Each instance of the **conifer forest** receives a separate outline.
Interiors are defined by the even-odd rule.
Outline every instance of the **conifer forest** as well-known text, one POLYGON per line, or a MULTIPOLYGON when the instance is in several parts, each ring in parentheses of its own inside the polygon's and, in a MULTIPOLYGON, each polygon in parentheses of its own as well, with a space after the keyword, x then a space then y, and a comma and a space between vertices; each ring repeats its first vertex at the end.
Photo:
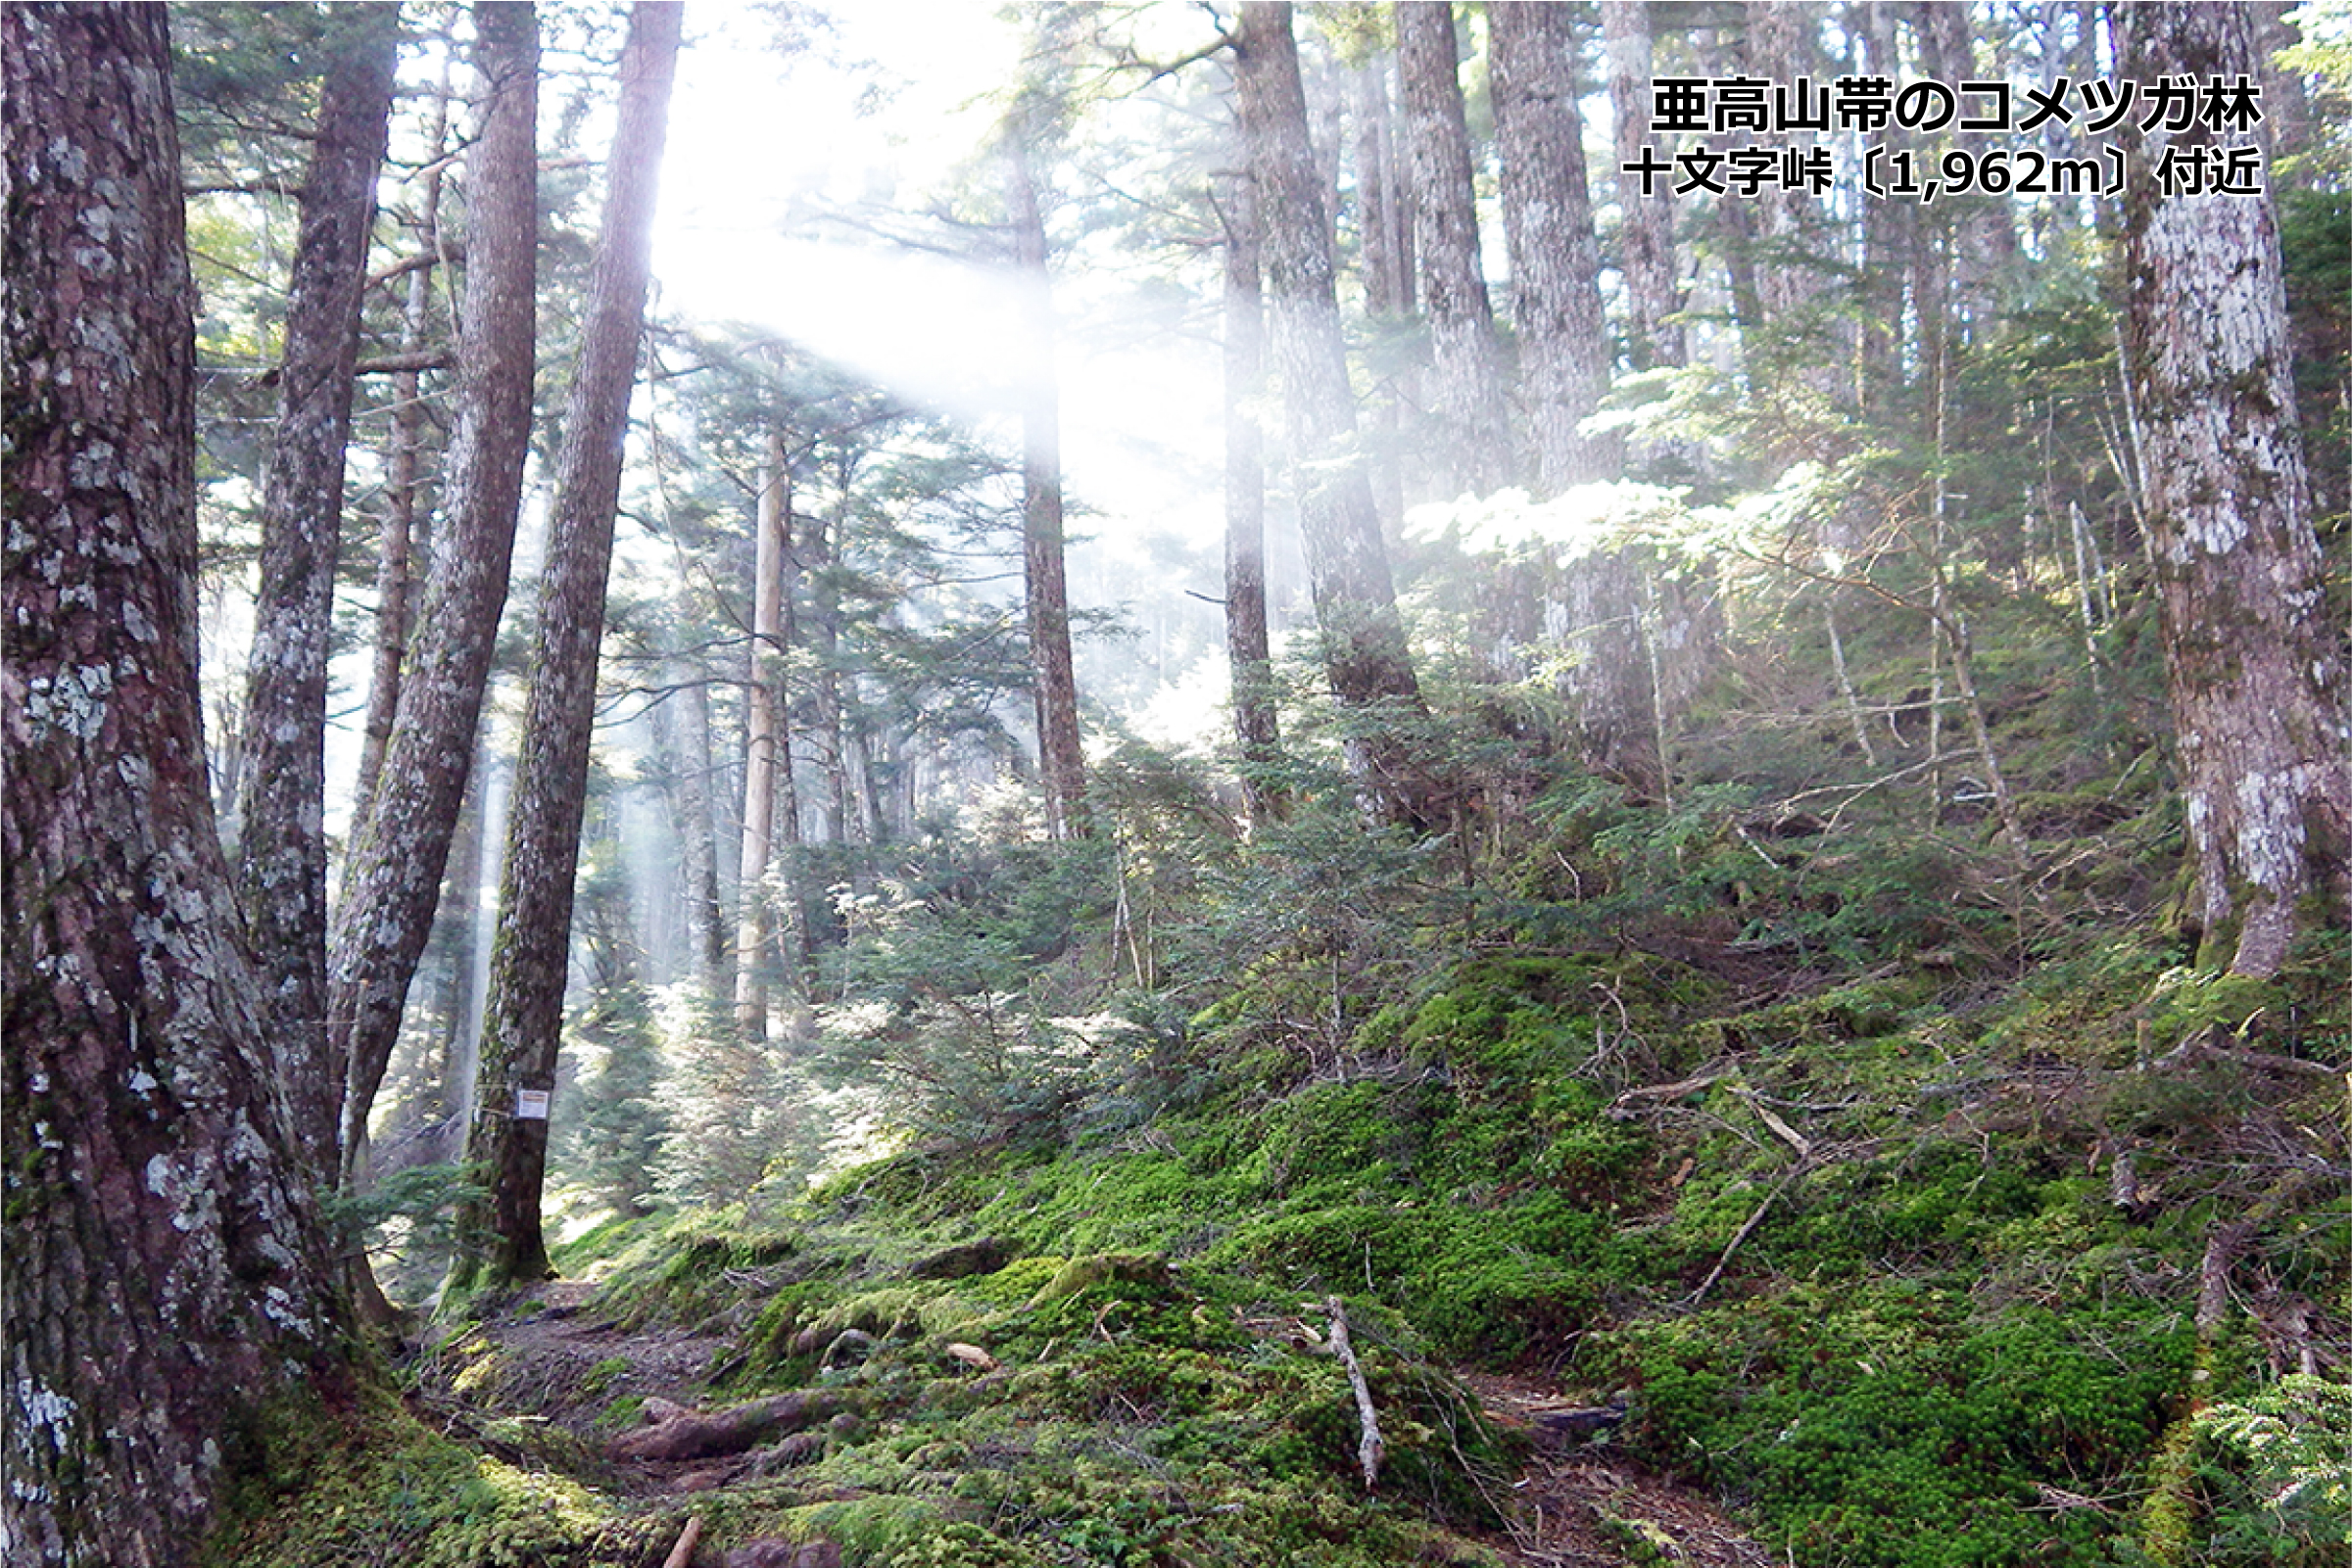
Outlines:
POLYGON ((2330 1568, 2352 1542, 2352 0, 399 0, 0 7, 5 272, 0 1010, 0 1559, 33 1568, 2330 1568))

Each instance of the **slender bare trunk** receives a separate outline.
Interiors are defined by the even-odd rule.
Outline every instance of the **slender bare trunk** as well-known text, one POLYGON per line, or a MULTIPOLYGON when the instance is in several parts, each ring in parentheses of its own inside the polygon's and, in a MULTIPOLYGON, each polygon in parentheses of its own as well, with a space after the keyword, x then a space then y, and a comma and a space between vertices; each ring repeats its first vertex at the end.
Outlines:
MULTIPOLYGON (((1358 211, 1366 311, 1378 333, 1394 334, 1415 308, 1411 199, 1397 166, 1386 58, 1377 56, 1357 72, 1355 83, 1358 211)), ((1375 505, 1385 538, 1398 537, 1405 513, 1404 412, 1413 372, 1384 354, 1375 369, 1376 390, 1368 406, 1369 459, 1375 505)))
POLYGON ((748 1042, 766 1037, 769 964, 765 957, 772 924, 768 879, 772 852, 779 744, 783 727, 779 682, 783 661, 783 605, 792 505, 786 445, 781 431, 770 430, 756 515, 753 626, 745 688, 745 763, 736 941, 735 1012, 738 1031, 748 1042))
POLYGON ((1265 548, 1265 467, 1259 412, 1264 394, 1265 328, 1256 204, 1249 179, 1232 180, 1222 208, 1225 240, 1224 337, 1225 444, 1225 625, 1232 707, 1247 810, 1253 827, 1263 828, 1280 812, 1281 788, 1271 776, 1279 759, 1279 729, 1268 628, 1265 548))
POLYGON ((1513 467, 1508 402, 1479 250, 1471 158, 1461 86, 1453 11, 1450 0, 1401 0, 1395 7, 1405 131, 1413 188, 1423 316, 1428 327, 1439 443, 1433 461, 1445 492, 1486 494, 1511 483, 1513 467))
POLYGON ((390 1058, 409 983, 427 938, 456 822, 471 768, 473 744, 505 594, 530 429, 536 298, 538 25, 531 4, 477 5, 473 61, 483 91, 469 162, 467 269, 461 315, 456 425, 449 459, 449 498, 371 816, 357 826, 330 949, 330 1029, 339 1035, 350 1067, 341 1139, 347 1172, 390 1058))
POLYGON ((1573 63, 1574 33, 1569 10, 1527 0, 1490 3, 1492 95, 1501 145, 1503 210, 1512 274, 1513 316, 1520 341, 1521 383, 1541 490, 1549 495, 1577 484, 1619 477, 1623 458, 1622 441, 1612 435, 1586 436, 1578 426, 1597 411, 1608 385, 1609 349, 1600 287, 1600 259, 1588 190, 1573 63))
POLYGON ((558 451, 543 588, 516 777, 510 801, 467 1164, 489 1183, 488 1198, 461 1209, 454 1281, 503 1283, 549 1274, 540 1212, 568 966, 578 855, 585 810, 606 594, 626 435, 649 277, 654 198, 684 8, 674 0, 637 0, 621 61, 618 117, 607 164, 607 191, 583 330, 558 451), (488 1236, 478 1253, 466 1238, 488 1236))
POLYGON ((1089 834, 1083 760, 1072 652, 1065 564, 1062 474, 1059 456, 1058 390, 1046 238, 1025 127, 1016 127, 1007 139, 1007 189, 1018 265, 1023 281, 1026 364, 1024 395, 1024 561, 1028 629, 1034 683, 1035 712, 1048 832, 1057 839, 1089 834))
POLYGON ((1359 727, 1350 752, 1373 812, 1392 823, 1424 824, 1437 819, 1431 785, 1401 729, 1424 713, 1358 439, 1333 281, 1334 273, 1310 148, 1289 4, 1252 0, 1243 5, 1235 49, 1237 94, 1258 195, 1273 365, 1279 376, 1293 475, 1326 670, 1334 693, 1359 727))
MULTIPOLYGON (((415 549, 420 534, 424 436, 427 423, 421 370, 397 372, 386 481, 387 511, 377 570, 377 601, 370 685, 351 821, 355 830, 370 816, 382 760, 396 719, 401 673, 411 630, 415 549)), ((425 145, 426 167, 421 177, 419 243, 436 260, 445 250, 441 219, 452 51, 444 48, 441 79, 433 100, 425 145)), ((434 265, 426 264, 412 267, 406 276, 401 350, 404 356, 421 356, 429 340, 434 265)))
POLYGON ((1683 331, 1675 319, 1681 309, 1673 234, 1671 180, 1658 179, 1645 195, 1638 180, 1623 174, 1624 166, 1646 162, 1645 153, 1656 153, 1658 141, 1651 129, 1652 40, 1646 0, 1604 0, 1601 6, 1619 172, 1616 177, 1621 222, 1620 240, 1629 310, 1633 363, 1639 370, 1682 365, 1686 356, 1683 331))
POLYGON ((268 999, 271 1030, 304 1154, 321 1176, 333 1178, 345 1073, 343 1058, 327 1027, 324 736, 333 612, 362 293, 375 212, 375 189, 387 140, 399 37, 397 6, 348 12, 330 38, 311 163, 300 200, 300 233, 293 257, 276 427, 264 491, 255 636, 248 664, 238 886, 252 951, 268 999))

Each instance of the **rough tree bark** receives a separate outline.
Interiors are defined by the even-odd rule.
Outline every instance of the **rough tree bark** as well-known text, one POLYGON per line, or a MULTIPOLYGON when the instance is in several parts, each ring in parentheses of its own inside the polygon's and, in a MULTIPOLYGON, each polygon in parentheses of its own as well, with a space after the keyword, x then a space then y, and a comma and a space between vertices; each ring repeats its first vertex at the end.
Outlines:
POLYGON ((1264 391, 1265 327, 1256 203, 1247 175, 1230 180, 1220 207, 1224 236, 1224 352, 1225 548, 1224 614, 1232 707, 1246 806, 1252 827, 1262 829, 1280 813, 1280 788, 1271 775, 1279 758, 1278 713, 1270 650, 1266 586, 1264 440, 1259 420, 1264 391))
POLYGON ((349 1064, 341 1151, 348 1175, 398 1034, 406 994, 430 929, 449 846, 472 763, 473 743, 505 593, 530 428, 536 309, 538 24, 532 4, 477 4, 473 62, 482 93, 468 164, 466 276, 460 318, 456 428, 449 456, 446 504, 373 809, 356 830, 330 946, 330 1028, 349 1064))
POLYGON ((236 1455, 301 1425, 319 1400, 349 1402, 357 1375, 328 1246, 273 1072, 263 995, 250 967, 207 784, 197 681, 194 343, 165 7, 17 4, 0 13, 0 183, 5 189, 6 545, 0 581, 0 725, 10 775, 0 804, 5 930, 0 955, 0 1128, 8 1153, 0 1308, 5 1342, 0 1552, 10 1563, 138 1567, 190 1562, 215 1515, 236 1455))
POLYGON ((1480 258, 1471 158, 1461 85, 1451 0, 1402 0, 1394 8, 1422 309, 1429 335, 1437 446, 1432 457, 1444 492, 1487 494, 1512 482, 1513 468, 1508 399, 1480 258))
POLYGON ((1520 375, 1540 487, 1547 493, 1619 475, 1623 444, 1616 437, 1580 435, 1578 424, 1597 411, 1608 380, 1609 350, 1600 288, 1600 258, 1588 189, 1573 64, 1573 15, 1562 6, 1517 1, 1490 4, 1492 94, 1502 155, 1501 194, 1512 277, 1513 315, 1520 339, 1520 375))
POLYGON ((1029 147, 1033 125, 1016 121, 1006 135, 1008 205, 1024 297, 1024 562, 1027 614, 1048 834, 1057 840, 1090 834, 1072 649, 1065 562, 1062 474, 1059 456, 1058 401, 1047 242, 1029 147))
POLYGON ((1333 692, 1360 726, 1350 744, 1351 759, 1374 815, 1404 826, 1437 821, 1430 781, 1401 729, 1426 712, 1415 675, 1358 436, 1334 288, 1334 271, 1311 151, 1289 3, 1252 0, 1241 7, 1235 49, 1236 91, 1258 197, 1272 362, 1280 382, 1288 450, 1326 671, 1333 692))
MULTIPOLYGON (((2284 962, 2310 893, 2329 898, 2336 921, 2352 920, 2352 757, 2341 648, 2328 625, 2291 374, 2280 241, 2270 196, 2163 194, 2152 175, 2163 160, 2212 155, 2218 138, 2200 125, 2141 151, 2125 206, 2129 355, 2144 435, 2149 541, 2158 580, 2181 780, 2198 875, 2204 955, 2244 974, 2269 975, 2284 962)), ((2171 4, 2132 7, 2116 13, 2128 75, 2232 79, 2260 71, 2249 6, 2171 4)))
POLYGON ((628 420, 650 273, 651 224, 684 8, 677 0, 638 0, 620 63, 617 121, 607 161, 607 190, 577 363, 564 415, 549 527, 547 562, 507 832, 466 1164, 488 1183, 488 1195, 461 1208, 453 1280, 459 1285, 537 1279, 551 1272, 540 1220, 550 1120, 520 1113, 523 1092, 552 1093, 561 1029, 579 845, 584 815, 608 576, 628 420), (480 1254, 461 1238, 487 1236, 480 1254))
POLYGON ((1651 126, 1652 41, 1647 0, 1603 0, 1601 7, 1618 166, 1615 180, 1622 222, 1620 242, 1630 318, 1629 335, 1634 366, 1644 370, 1684 364, 1686 353, 1682 329, 1673 319, 1681 309, 1673 236, 1673 210, 1670 180, 1660 179, 1646 196, 1637 178, 1623 174, 1624 166, 1645 162, 1645 152, 1658 145, 1651 126))
POLYGON ((345 1069, 326 1028, 327 855, 323 822, 328 665, 362 294, 401 34, 397 5, 345 12, 331 37, 291 270, 276 425, 264 490, 255 632, 248 667, 237 874, 239 896, 303 1152, 319 1173, 333 1179, 345 1069))

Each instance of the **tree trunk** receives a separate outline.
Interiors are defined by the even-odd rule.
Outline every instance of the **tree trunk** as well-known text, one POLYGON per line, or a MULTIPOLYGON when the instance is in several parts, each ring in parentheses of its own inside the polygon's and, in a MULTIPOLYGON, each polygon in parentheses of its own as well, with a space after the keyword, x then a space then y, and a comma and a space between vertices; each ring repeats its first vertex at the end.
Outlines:
MULTIPOLYGON (((1761 361, 1768 382, 1791 368, 1829 405, 1851 409, 1854 325, 1823 303, 1832 296, 1831 270, 1841 244, 1831 231, 1825 202, 1808 192, 1766 185, 1752 202, 1730 197, 1725 207, 1753 209, 1754 283, 1761 326, 1770 343, 1761 361)), ((1747 26, 1740 53, 1746 74, 1784 83, 1819 74, 1819 0, 1755 0, 1744 7, 1747 26)), ((1795 129, 1773 136, 1770 145, 1799 149, 1815 146, 1818 132, 1795 129)))
POLYGON ((0 588, 0 719, 10 776, 0 805, 6 938, 0 947, 0 1128, 9 1155, 0 1316, 5 1321, 5 1494, 0 1496, 0 1540, 12 1564, 166 1565, 193 1561, 238 1457, 354 1399, 357 1377, 328 1246, 273 1069, 264 994, 249 964, 208 788, 197 678, 194 346, 165 7, 20 4, 0 11, 0 165, 5 180, 7 543, 0 588))
POLYGON ((747 1043, 765 1039, 770 964, 766 956, 773 920, 768 878, 773 846, 777 780, 784 726, 781 685, 786 653, 783 632, 787 562, 791 546, 791 481, 785 441, 780 431, 769 431, 756 521, 753 627, 745 690, 745 776, 736 948, 735 1009, 738 1031, 747 1043))
MULTIPOLYGON (((1944 221, 1950 230, 1956 288, 1963 296, 1980 293, 1999 269, 2015 259, 2019 247, 2011 217, 2012 204, 2002 201, 1980 201, 1953 206, 1944 221)), ((1941 0, 1923 0, 1912 9, 1918 31, 1922 74, 1932 80, 1953 83, 1989 74, 1998 79, 2004 72, 1979 71, 1975 56, 1975 34, 1968 6, 1941 0)))
POLYGON ((531 4, 476 5, 474 62, 483 94, 469 159, 466 283, 461 310, 456 427, 448 463, 447 515, 441 528, 371 817, 356 829, 330 951, 330 1028, 350 1065, 341 1142, 347 1172, 397 1038, 406 994, 430 929, 443 871, 473 757, 473 741, 504 599, 531 419, 536 309, 538 25, 531 4))
POLYGON ((1256 202, 1247 176, 1231 180, 1222 210, 1225 239, 1224 332, 1226 535, 1224 614, 1233 717, 1241 757, 1241 775, 1250 823, 1261 830, 1280 813, 1280 787, 1272 775, 1279 760, 1278 716, 1269 639, 1266 585, 1264 443, 1258 415, 1264 393, 1264 321, 1256 202))
POLYGON ((1608 382, 1609 351, 1599 281, 1600 261, 1587 182, 1573 64, 1574 34, 1572 14, 1561 6, 1514 0, 1490 4, 1492 92, 1502 154, 1502 199, 1512 275, 1513 315, 1519 334, 1521 377, 1541 490, 1547 495, 1579 484, 1619 476, 1623 443, 1613 436, 1584 437, 1576 427, 1597 410, 1608 382))
MULTIPOLYGON (((1377 54, 1355 74, 1358 209, 1365 307, 1377 334, 1393 337, 1401 321, 1413 313, 1415 297, 1410 196, 1397 172, 1386 58, 1377 54)), ((1371 478, 1377 513, 1385 538, 1399 537, 1404 519, 1403 406, 1408 400, 1409 368, 1391 363, 1375 367, 1376 394, 1368 412, 1371 478)), ((1260 299, 1261 339, 1263 335, 1263 303, 1260 299)), ((1252 195, 1252 221, 1257 221, 1252 195)))
POLYGON ((1089 835, 1083 761, 1073 662, 1065 564, 1062 473, 1059 457, 1058 405, 1047 244, 1028 144, 1030 127, 1016 124, 1007 138, 1007 195, 1025 304, 1024 448, 1024 562, 1028 626, 1048 832, 1056 840, 1089 835))
POLYGON ((1622 262, 1630 312, 1629 333, 1634 366, 1643 370, 1685 364, 1686 353, 1682 328, 1672 320, 1681 310, 1673 234, 1671 180, 1659 178, 1648 194, 1622 171, 1625 166, 1646 162, 1645 154, 1658 145, 1651 128, 1652 40, 1646 0, 1604 0, 1601 6, 1619 171, 1615 176, 1621 219, 1622 262))
POLYGON ((608 574, 625 442, 648 283, 655 192, 684 7, 675 0, 638 0, 621 59, 617 121, 607 161, 607 191, 577 363, 564 416, 548 538, 547 564, 507 834, 466 1164, 490 1184, 488 1199, 461 1209, 455 1283, 503 1283, 544 1277, 550 1270, 539 1215, 550 1125, 547 1100, 525 1101, 533 1090, 552 1097, 561 1030, 579 845, 584 817, 608 574), (465 1238, 487 1233, 487 1256, 472 1253, 465 1238))
POLYGON ((300 233, 292 261, 275 434, 264 491, 255 633, 248 667, 237 886, 255 963, 269 1001, 271 1031, 304 1154, 322 1176, 333 1179, 345 1070, 326 1030, 326 847, 323 825, 324 743, 331 633, 362 292, 399 49, 399 8, 375 7, 343 14, 323 78, 312 160, 300 200, 300 233))
POLYGON ((1394 9, 1423 311, 1429 333, 1438 445, 1435 462, 1444 494, 1488 494, 1511 483, 1513 469, 1507 393, 1480 259, 1471 158, 1461 87, 1451 0, 1401 0, 1394 9))
POLYGON ((1258 197, 1273 362, 1279 376, 1302 532, 1327 673, 1334 693, 1359 727, 1350 743, 1351 758, 1374 815, 1395 824, 1423 825, 1436 819, 1429 782, 1400 729, 1424 713, 1358 439, 1324 220, 1320 212, 1288 3, 1252 0, 1242 6, 1235 47, 1237 95, 1258 197))
MULTIPOLYGON (((1905 270, 1916 250, 1913 221, 1920 210, 1908 202, 1864 200, 1861 214, 1863 252, 1857 330, 1859 335, 1853 404, 1863 421, 1882 420, 1902 399, 1900 358, 1905 270)), ((1861 0, 1847 7, 1846 31, 1864 47, 1855 71, 1899 80, 1896 4, 1889 0, 1861 0)), ((1874 138, 1896 147, 1909 140, 1900 126, 1890 126, 1874 138)))
MULTIPOLYGON (((354 832, 369 818, 383 756, 396 719, 401 672, 412 624, 413 557, 418 539, 426 412, 421 370, 397 372, 386 481, 387 510, 377 571, 377 602, 370 683, 351 821, 354 832)), ((434 95, 424 152, 418 241, 425 256, 438 260, 446 249, 441 227, 443 175, 453 51, 443 36, 441 79, 434 95)), ((411 266, 406 275, 401 351, 404 356, 420 356, 426 350, 430 323, 433 264, 411 266)))
MULTIPOLYGON (((817 763, 824 786, 819 805, 825 843, 836 846, 847 843, 854 813, 847 764, 840 663, 840 585, 837 532, 820 510, 811 510, 799 554, 809 587, 809 647, 814 667, 812 728, 818 748, 817 763)), ((837 503, 845 519, 852 475, 844 458, 837 503)))
POLYGON ((704 994, 713 998, 732 993, 726 963, 727 946, 719 889, 709 782, 712 769, 709 705, 702 663, 675 654, 665 659, 662 669, 685 712, 682 723, 665 703, 655 702, 649 713, 664 784, 679 840, 685 913, 695 979, 704 994))
MULTIPOLYGON (((2158 576, 2167 662, 2190 840, 2197 858, 2205 955, 2243 974, 2269 975, 2285 960, 2305 894, 2326 892, 2339 922, 2352 917, 2352 782, 2343 667, 2328 625, 2291 374, 2279 233, 2268 195, 2162 195, 2153 180, 2162 158, 2205 152, 2213 134, 2199 126, 2140 152, 2126 204, 2129 355, 2146 443, 2149 539, 2158 576)), ((2154 4, 2118 12, 2127 73, 2142 81, 2181 75, 2228 80, 2259 72, 2249 6, 2154 4)))

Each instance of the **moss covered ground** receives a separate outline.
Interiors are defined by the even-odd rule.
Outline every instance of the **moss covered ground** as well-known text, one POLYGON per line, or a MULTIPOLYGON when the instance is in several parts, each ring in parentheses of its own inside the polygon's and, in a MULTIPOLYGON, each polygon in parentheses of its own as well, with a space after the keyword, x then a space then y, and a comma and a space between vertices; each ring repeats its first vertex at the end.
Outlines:
POLYGON ((1541 1425, 1492 1419, 1463 1376, 1503 1371, 1573 1407, 1624 1410, 1577 1450, 1729 1509, 1741 1540, 1710 1558, 1654 1518, 1616 1518, 1609 1560, 1788 1561, 1826 1565, 2323 1563, 2345 1561, 2352 1243, 2340 940, 2263 984, 2176 969, 2151 939, 2113 938, 1997 988, 1905 972, 1759 996, 1669 958, 1509 950, 1457 962, 1366 1019, 1346 1052, 1308 1071, 1236 1048, 1186 1097, 1125 1128, 918 1150, 851 1170, 799 1197, 604 1224, 564 1252, 557 1294, 473 1301, 408 1367, 410 1408, 441 1435, 336 1444, 246 1500, 253 1524, 223 1562, 653 1563, 690 1512, 703 1521, 705 1564, 755 1542, 831 1543, 848 1564, 1358 1564, 1543 1561, 1514 1498, 1541 1425), (620 1464, 604 1450, 658 1396, 706 1408, 811 1388, 838 1392, 839 1414, 801 1439, 696 1463, 620 1464), (1347 1312, 1387 1446, 1377 1490, 1363 1485, 1357 1408, 1330 1341, 1330 1303, 1347 1312))

